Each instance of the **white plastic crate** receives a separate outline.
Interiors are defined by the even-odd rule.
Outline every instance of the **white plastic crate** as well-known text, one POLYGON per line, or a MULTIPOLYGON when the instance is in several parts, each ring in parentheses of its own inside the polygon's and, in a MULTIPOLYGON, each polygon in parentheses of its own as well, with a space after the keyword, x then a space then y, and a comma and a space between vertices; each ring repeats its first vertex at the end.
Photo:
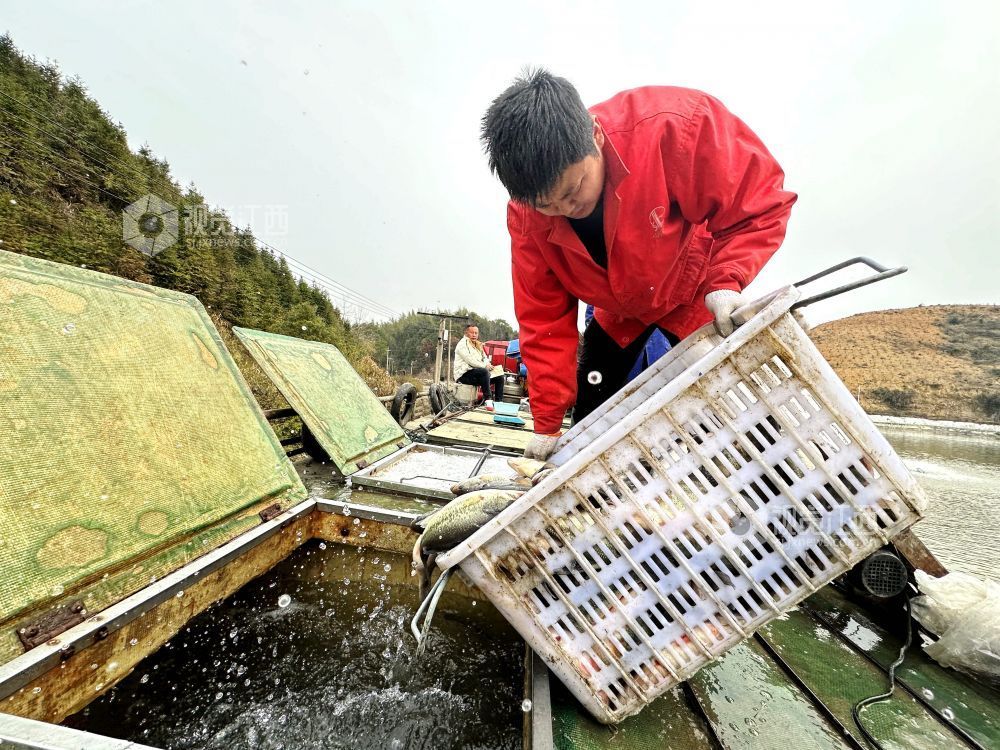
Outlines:
POLYGON ((919 487, 788 310, 800 294, 789 286, 732 335, 722 340, 709 325, 698 331, 572 430, 554 458, 557 468, 542 482, 438 562, 442 568, 457 567, 482 590, 589 711, 602 722, 614 723, 632 714, 865 557, 920 518, 926 502, 919 487))

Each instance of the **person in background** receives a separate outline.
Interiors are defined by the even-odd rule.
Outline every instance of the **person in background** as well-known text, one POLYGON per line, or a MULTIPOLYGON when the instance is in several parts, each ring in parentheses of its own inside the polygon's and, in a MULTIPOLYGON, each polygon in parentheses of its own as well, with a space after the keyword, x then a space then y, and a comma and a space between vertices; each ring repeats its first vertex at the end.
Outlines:
POLYGON ((494 411, 494 398, 502 401, 503 393, 503 374, 491 378, 492 365, 484 350, 483 344, 479 340, 479 329, 475 324, 466 325, 463 337, 456 346, 453 367, 455 382, 482 387, 484 405, 487 411, 494 411))
POLYGON ((528 71, 493 101, 483 118, 481 135, 491 170, 508 190, 507 223, 511 239, 513 290, 523 358, 531 375, 531 403, 535 433, 524 455, 544 461, 555 449, 567 409, 572 405, 577 423, 621 388, 648 339, 659 330, 672 345, 712 320, 722 337, 733 331, 732 313, 745 302, 742 292, 782 243, 796 194, 783 189, 783 170, 754 132, 715 98, 694 89, 652 85, 622 92, 587 110, 573 84, 544 70, 528 71), (586 328, 578 358, 577 308, 580 300, 595 306, 594 318, 586 328))

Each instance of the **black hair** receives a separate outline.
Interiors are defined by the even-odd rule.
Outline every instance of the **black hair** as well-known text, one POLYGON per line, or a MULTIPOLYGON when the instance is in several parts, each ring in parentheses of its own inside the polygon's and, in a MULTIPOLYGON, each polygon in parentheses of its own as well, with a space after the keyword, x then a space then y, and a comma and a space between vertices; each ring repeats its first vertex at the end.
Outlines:
POLYGON ((482 119, 481 139, 489 160, 490 169, 500 180, 514 201, 534 204, 553 189, 566 168, 597 152, 593 137, 593 121, 577 91, 569 81, 539 68, 525 70, 519 78, 493 101, 482 119))

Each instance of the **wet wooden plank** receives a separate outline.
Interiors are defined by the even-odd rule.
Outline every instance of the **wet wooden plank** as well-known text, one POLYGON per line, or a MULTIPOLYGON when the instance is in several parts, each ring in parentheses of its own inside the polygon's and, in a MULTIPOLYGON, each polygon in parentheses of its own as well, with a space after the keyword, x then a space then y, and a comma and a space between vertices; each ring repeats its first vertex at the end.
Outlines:
POLYGON ((559 750, 657 750, 667 748, 674 750, 699 750, 710 746, 710 734, 702 714, 688 703, 682 687, 678 686, 658 698, 640 713, 627 719, 615 726, 604 725, 594 720, 557 679, 550 675, 553 722, 553 745, 559 750))
MULTIPOLYGON (((759 633, 795 673, 837 718, 847 731, 860 743, 865 741, 852 716, 852 708, 861 699, 885 692, 888 688, 888 678, 886 674, 802 611, 796 610, 764 626, 759 633)), ((960 737, 904 690, 898 688, 888 701, 870 705, 862 711, 862 719, 866 727, 887 750, 929 750, 964 746, 960 737)))
POLYGON ((456 444, 503 447, 523 451, 532 437, 532 432, 525 429, 512 429, 490 424, 478 424, 463 422, 450 421, 428 432, 428 440, 433 443, 452 445, 456 444))
POLYGON ((716 737, 727 750, 756 750, 760 748, 793 747, 797 750, 837 750, 850 747, 835 727, 755 641, 749 640, 732 649, 715 662, 705 667, 688 682, 712 724, 716 737))
MULTIPOLYGON (((1000 692, 967 675, 942 667, 928 657, 917 646, 911 646, 905 661, 897 670, 897 679, 952 722, 984 747, 1000 747, 1000 692)), ((848 640, 858 649, 886 669, 897 658, 902 639, 876 622, 872 614, 831 587, 826 587, 805 602, 803 608, 819 618, 829 628, 848 640)))

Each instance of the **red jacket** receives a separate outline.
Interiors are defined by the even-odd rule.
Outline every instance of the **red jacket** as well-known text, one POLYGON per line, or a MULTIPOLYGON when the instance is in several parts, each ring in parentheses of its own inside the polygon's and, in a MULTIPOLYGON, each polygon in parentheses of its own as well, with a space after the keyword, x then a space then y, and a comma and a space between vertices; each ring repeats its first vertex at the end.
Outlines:
POLYGON ((795 194, 782 189, 784 173, 756 135, 717 100, 699 91, 673 87, 646 87, 623 92, 591 108, 605 134, 604 230, 608 254, 608 270, 595 264, 565 217, 547 217, 525 204, 509 202, 507 223, 511 236, 514 299, 523 359, 531 376, 531 403, 536 433, 557 433, 566 410, 576 401, 577 300, 594 305, 597 322, 623 347, 654 322, 682 338, 712 319, 703 301, 706 293, 720 289, 743 290, 782 243, 795 194))

